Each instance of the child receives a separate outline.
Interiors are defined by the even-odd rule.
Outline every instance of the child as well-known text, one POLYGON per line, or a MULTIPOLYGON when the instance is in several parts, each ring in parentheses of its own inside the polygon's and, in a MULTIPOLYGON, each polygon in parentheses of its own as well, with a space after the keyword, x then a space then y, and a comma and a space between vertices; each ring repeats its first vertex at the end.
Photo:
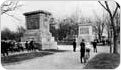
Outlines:
POLYGON ((89 59, 90 55, 90 49, 88 48, 84 49, 86 50, 85 53, 85 61, 87 61, 89 59))
POLYGON ((92 47, 90 43, 87 43, 85 47, 85 62, 89 59, 90 55, 90 50, 91 52, 92 47))

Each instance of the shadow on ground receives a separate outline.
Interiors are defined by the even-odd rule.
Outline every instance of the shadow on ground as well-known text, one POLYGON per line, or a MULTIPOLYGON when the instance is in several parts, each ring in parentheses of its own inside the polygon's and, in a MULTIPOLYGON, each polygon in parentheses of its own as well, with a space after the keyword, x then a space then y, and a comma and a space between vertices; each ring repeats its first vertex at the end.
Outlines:
POLYGON ((1 63, 4 67, 4 65, 8 65, 12 63, 12 64, 18 62, 30 59, 33 59, 37 57, 42 57, 47 55, 51 55, 58 52, 66 52, 66 50, 59 50, 51 49, 47 49, 49 50, 45 50, 37 52, 24 53, 13 55, 12 55, 5 57, 1 57, 1 63))
POLYGON ((6 64, 17 62, 23 61, 28 59, 32 59, 36 57, 41 57, 47 55, 53 54, 54 53, 46 52, 32 52, 30 53, 25 53, 14 55, 9 56, 5 57, 1 57, 1 62, 3 65, 6 64))
POLYGON ((93 58, 92 57, 92 61, 91 59, 84 68, 85 69, 114 69, 119 66, 120 62, 120 55, 118 54, 102 53, 97 55, 93 58))

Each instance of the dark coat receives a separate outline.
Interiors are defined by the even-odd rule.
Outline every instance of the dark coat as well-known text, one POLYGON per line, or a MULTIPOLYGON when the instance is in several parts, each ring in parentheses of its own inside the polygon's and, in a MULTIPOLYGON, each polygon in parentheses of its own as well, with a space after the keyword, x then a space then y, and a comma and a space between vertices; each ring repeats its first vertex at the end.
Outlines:
POLYGON ((83 42, 80 43, 81 49, 80 48, 81 56, 82 57, 86 56, 85 55, 85 43, 83 42))
POLYGON ((96 42, 93 42, 93 47, 96 48, 97 44, 96 42))
POLYGON ((73 45, 74 49, 76 46, 76 42, 74 40, 73 45))

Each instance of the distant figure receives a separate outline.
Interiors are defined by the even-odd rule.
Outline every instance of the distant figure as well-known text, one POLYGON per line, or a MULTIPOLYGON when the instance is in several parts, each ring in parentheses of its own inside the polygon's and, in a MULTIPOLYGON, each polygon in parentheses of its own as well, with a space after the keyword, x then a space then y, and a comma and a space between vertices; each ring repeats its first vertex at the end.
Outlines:
POLYGON ((29 51, 29 46, 28 41, 26 41, 25 46, 27 51, 29 51))
POLYGON ((93 44, 94 52, 98 53, 97 52, 97 44, 95 40, 94 40, 93 44))
POLYGON ((29 45, 32 51, 34 50, 34 41, 32 41, 34 40, 30 41, 29 45))
POLYGON ((81 47, 80 50, 81 55, 80 56, 81 64, 82 62, 82 58, 84 61, 84 63, 86 63, 85 58, 85 43, 83 38, 82 41, 80 44, 81 47))
POLYGON ((73 41, 73 51, 76 52, 76 43, 77 42, 73 41))
POLYGON ((9 47, 7 46, 9 46, 7 42, 5 41, 1 41, 1 52, 3 55, 4 56, 8 56, 8 51, 9 47))
POLYGON ((110 45, 110 43, 111 45, 110 40, 107 39, 106 42, 107 45, 110 45))
POLYGON ((17 42, 16 46, 17 44, 17 52, 20 52, 21 49, 20 42, 17 42))
POLYGON ((24 49, 21 43, 22 42, 17 42, 17 44, 18 52, 23 51, 24 51, 24 49))
POLYGON ((102 40, 103 45, 105 45, 105 40, 102 40))

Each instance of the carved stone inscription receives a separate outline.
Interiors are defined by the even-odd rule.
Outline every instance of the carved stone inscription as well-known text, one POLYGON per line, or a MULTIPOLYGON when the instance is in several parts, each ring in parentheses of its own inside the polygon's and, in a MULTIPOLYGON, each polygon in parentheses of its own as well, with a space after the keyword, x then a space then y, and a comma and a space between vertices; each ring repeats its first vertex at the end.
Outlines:
POLYGON ((40 19, 39 14, 35 14, 27 16, 27 29, 31 30, 32 29, 39 29, 39 21, 40 19))
POLYGON ((84 28, 80 28, 80 34, 89 34, 89 28, 85 27, 86 28, 82 27, 84 28))

